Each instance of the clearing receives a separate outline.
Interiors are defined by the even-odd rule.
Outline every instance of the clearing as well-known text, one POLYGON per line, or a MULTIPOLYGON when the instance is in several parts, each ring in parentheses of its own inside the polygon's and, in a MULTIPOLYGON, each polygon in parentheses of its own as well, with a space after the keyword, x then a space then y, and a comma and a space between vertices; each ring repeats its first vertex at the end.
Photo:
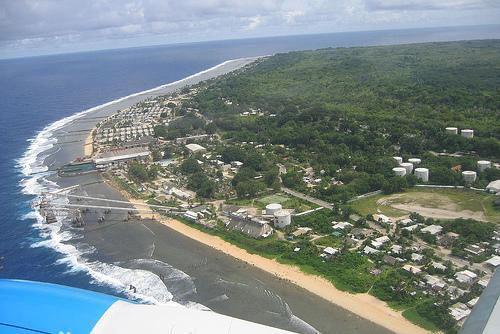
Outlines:
POLYGON ((500 223, 500 211, 494 209, 493 204, 495 196, 490 194, 464 189, 449 189, 415 188, 403 193, 387 195, 377 195, 352 202, 352 207, 362 215, 380 213, 396 218, 404 216, 411 212, 416 212, 425 217, 440 219, 445 219, 468 218, 480 221, 484 221, 500 223))

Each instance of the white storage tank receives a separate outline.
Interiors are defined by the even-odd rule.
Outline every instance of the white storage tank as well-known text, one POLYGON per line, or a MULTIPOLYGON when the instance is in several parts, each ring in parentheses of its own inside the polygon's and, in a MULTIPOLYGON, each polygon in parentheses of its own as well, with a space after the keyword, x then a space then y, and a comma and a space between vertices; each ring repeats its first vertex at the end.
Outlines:
POLYGON ((481 160, 477 162, 477 167, 479 172, 483 172, 485 170, 489 168, 491 168, 491 161, 481 160))
POLYGON ((393 158, 396 162, 398 165, 402 163, 403 162, 403 158, 401 157, 396 157, 398 156, 394 157, 393 158))
POLYGON ((406 174, 408 175, 412 173, 413 169, 413 164, 409 162, 404 162, 400 164, 400 167, 402 167, 406 169, 406 174))
POLYGON ((408 158, 408 162, 412 163, 413 165, 417 165, 421 163, 421 159, 419 158, 410 158, 409 160, 408 158))
POLYGON ((406 169, 402 167, 396 167, 392 169, 395 175, 398 176, 405 176, 406 174, 406 169))
POLYGON ((424 182, 428 182, 429 178, 429 169, 425 168, 416 168, 415 171, 415 175, 418 179, 423 181, 424 182))
POLYGON ((280 210, 282 210, 282 205, 277 203, 271 203, 267 205, 265 209, 267 215, 274 215, 274 213, 280 210))
POLYGON ((474 130, 470 129, 462 129, 461 132, 461 136, 462 136, 466 138, 473 138, 474 134, 474 130))
POLYGON ((282 228, 291 224, 291 214, 289 211, 285 210, 279 210, 274 213, 275 221, 275 222, 274 226, 278 228, 282 228))
POLYGON ((477 176, 477 173, 474 171, 463 171, 462 174, 463 177, 465 182, 468 183, 472 183, 476 180, 477 176))
POLYGON ((446 133, 451 134, 456 134, 454 135, 458 134, 458 128, 456 127, 446 127, 445 129, 446 133))

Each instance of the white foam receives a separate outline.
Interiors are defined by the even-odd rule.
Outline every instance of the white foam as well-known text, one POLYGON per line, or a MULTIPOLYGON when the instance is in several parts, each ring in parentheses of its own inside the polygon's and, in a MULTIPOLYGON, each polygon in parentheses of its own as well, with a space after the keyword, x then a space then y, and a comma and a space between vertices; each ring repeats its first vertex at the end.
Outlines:
MULTIPOLYGON (((159 277, 153 273, 145 270, 123 268, 116 265, 97 262, 86 262, 81 256, 94 250, 89 247, 83 250, 64 242, 75 239, 75 235, 69 230, 62 230, 63 222, 66 217, 58 215, 58 221, 51 224, 43 224, 43 217, 35 210, 23 216, 23 219, 35 219, 34 227, 39 229, 40 235, 44 240, 38 242, 31 245, 33 247, 47 247, 55 250, 65 256, 57 263, 64 263, 73 271, 82 271, 87 273, 93 278, 95 283, 109 285, 124 293, 130 297, 152 303, 172 303, 172 295, 159 277), (129 288, 131 284, 138 290, 134 293, 129 288)), ((17 166, 24 177, 20 182, 21 190, 24 194, 38 196, 44 192, 57 190, 60 186, 47 179, 55 173, 50 172, 43 162, 50 154, 46 153, 58 142, 53 133, 71 122, 83 116, 133 97, 156 92, 162 89, 182 83, 232 63, 245 60, 251 58, 241 58, 226 61, 210 68, 187 77, 183 79, 140 92, 129 95, 74 114, 70 116, 54 122, 38 132, 34 138, 30 139, 28 148, 21 158, 17 160, 17 166)), ((198 303, 191 304, 197 307, 201 307, 198 303)), ((32 200, 34 204, 39 198, 32 200)))

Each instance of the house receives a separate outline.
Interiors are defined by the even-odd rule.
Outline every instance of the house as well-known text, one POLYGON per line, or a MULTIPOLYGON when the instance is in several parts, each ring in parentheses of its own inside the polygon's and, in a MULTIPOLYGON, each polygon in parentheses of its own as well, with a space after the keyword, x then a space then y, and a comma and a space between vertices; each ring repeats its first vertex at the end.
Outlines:
POLYGON ((467 302, 466 304, 469 308, 473 308, 476 304, 479 299, 479 297, 476 297, 472 299, 467 302))
POLYGON ((500 180, 496 180, 491 182, 486 186, 486 190, 489 192, 498 194, 500 191, 500 180))
POLYGON ((346 222, 332 222, 333 226, 332 225, 333 229, 339 230, 343 230, 348 229, 353 227, 353 224, 346 222))
POLYGON ((470 254, 474 256, 480 255, 480 254, 484 253, 485 249, 482 247, 476 244, 472 244, 474 245, 468 245, 468 246, 464 248, 464 252, 465 251, 470 254))
POLYGON ((416 224, 402 228, 404 230, 409 231, 407 232, 412 232, 418 229, 421 225, 422 224, 416 224))
POLYGON ((449 286, 447 290, 447 292, 450 296, 451 301, 452 300, 455 300, 465 295, 466 291, 455 286, 449 286))
POLYGON ((403 247, 400 245, 393 245, 391 248, 391 253, 394 254, 401 254, 403 250, 403 247))
POLYGON ((383 259, 383 262, 392 266, 394 266, 398 261, 397 259, 392 256, 388 255, 384 255, 382 261, 383 259))
POLYGON ((461 303, 456 303, 450 307, 449 308, 449 314, 457 321, 461 321, 471 313, 471 311, 465 304, 461 303))
POLYGON ((386 243, 390 241, 389 237, 385 236, 383 236, 378 238, 377 238, 372 241, 371 244, 374 247, 378 249, 380 248, 386 243))
POLYGON ((390 218, 383 214, 375 214, 374 216, 373 214, 375 221, 376 221, 380 223, 390 223, 392 222, 390 218))
POLYGON ((243 162, 237 161, 231 161, 230 163, 233 168, 241 168, 243 166, 243 162))
POLYGON ((297 230, 296 230, 291 233, 294 237, 298 237, 300 236, 309 234, 312 230, 311 228, 305 227, 298 227, 297 230))
POLYGON ((413 220, 409 218, 405 218, 407 219, 403 219, 398 222, 398 224, 402 225, 403 226, 408 226, 412 224, 413 224, 413 220))
POLYGON ((377 249, 372 248, 369 246, 365 246, 364 250, 363 248, 363 253, 368 255, 371 254, 375 254, 379 252, 377 249))
POLYGON ((426 282, 426 286, 431 289, 435 291, 441 291, 445 289, 447 285, 446 284, 442 279, 436 276, 430 275, 426 275, 425 274, 424 279, 426 282))
POLYGON ((335 248, 330 247, 326 247, 323 251, 321 255, 322 257, 326 257, 328 258, 334 255, 339 253, 339 250, 335 248))
POLYGON ((190 153, 206 152, 206 148, 198 144, 194 143, 191 143, 184 146, 189 150, 190 153))
POLYGON ((168 185, 166 186, 165 187, 165 192, 166 194, 174 196, 182 200, 191 200, 195 198, 196 197, 196 193, 192 191, 177 188, 169 185, 168 185))
POLYGON ((408 272, 413 274, 417 274, 421 273, 421 269, 420 269, 417 267, 407 264, 403 266, 402 269, 408 272))
POLYGON ((443 227, 439 225, 435 225, 433 224, 421 229, 420 231, 423 233, 427 233, 431 235, 437 235, 441 233, 443 229, 443 227))
POLYGON ((460 283, 463 284, 468 285, 472 285, 476 280, 478 276, 474 272, 467 270, 462 270, 464 271, 457 272, 455 275, 456 280, 460 283))
POLYGON ((373 230, 368 229, 364 228, 354 228, 350 231, 350 235, 358 239, 363 239, 373 234, 373 230))
POLYGON ((459 238, 459 234, 452 232, 447 232, 447 233, 439 237, 438 236, 437 243, 440 245, 448 248, 452 246, 455 240, 456 240, 459 238))
POLYGON ((439 270, 444 271, 448 268, 447 267, 441 263, 437 262, 432 261, 431 266, 435 269, 439 270))
POLYGON ((485 262, 488 265, 494 269, 496 269, 500 264, 500 256, 494 255, 496 256, 493 256, 485 262))
POLYGON ((422 261, 424 257, 423 255, 416 253, 412 253, 411 256, 411 260, 416 263, 418 263, 422 261))

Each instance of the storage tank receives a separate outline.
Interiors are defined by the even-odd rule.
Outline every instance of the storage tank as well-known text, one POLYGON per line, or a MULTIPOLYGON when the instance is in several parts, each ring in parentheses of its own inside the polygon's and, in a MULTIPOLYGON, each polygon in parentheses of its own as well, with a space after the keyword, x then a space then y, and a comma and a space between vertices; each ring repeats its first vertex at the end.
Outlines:
POLYGON ((265 209, 267 215, 272 215, 276 212, 282 209, 282 205, 277 203, 271 203, 267 205, 265 209))
POLYGON ((458 134, 458 128, 456 127, 446 127, 445 129, 446 133, 451 134, 456 134, 454 135, 458 134))
POLYGON ((392 169, 395 175, 398 176, 405 176, 406 174, 406 169, 402 167, 396 167, 392 169))
POLYGON ((403 158, 401 157, 396 157, 398 156, 394 157, 393 158, 396 162, 398 165, 402 163, 403 162, 403 158))
POLYGON ((417 165, 421 163, 421 159, 419 158, 410 158, 409 160, 408 158, 408 162, 412 163, 413 165, 417 165))
POLYGON ((413 169, 413 164, 409 162, 404 162, 400 164, 400 167, 402 167, 406 169, 406 175, 408 175, 412 173, 413 169))
POLYGON ((462 130, 461 131, 461 136, 462 136, 466 138, 473 138, 474 134, 474 130, 470 129, 464 129, 462 130))
POLYGON ((491 168, 491 161, 481 160, 477 162, 477 167, 479 172, 483 172, 485 170, 489 168, 491 168))
POLYGON ((282 228, 291 224, 291 214, 289 211, 285 210, 279 210, 274 213, 275 221, 274 226, 278 228, 282 228))
POLYGON ((477 174, 475 171, 463 171, 462 174, 463 177, 465 182, 468 183, 472 183, 476 180, 477 174))
POLYGON ((428 182, 429 178, 429 169, 425 168, 416 168, 415 171, 415 175, 417 178, 418 179, 423 181, 424 182, 428 182))

